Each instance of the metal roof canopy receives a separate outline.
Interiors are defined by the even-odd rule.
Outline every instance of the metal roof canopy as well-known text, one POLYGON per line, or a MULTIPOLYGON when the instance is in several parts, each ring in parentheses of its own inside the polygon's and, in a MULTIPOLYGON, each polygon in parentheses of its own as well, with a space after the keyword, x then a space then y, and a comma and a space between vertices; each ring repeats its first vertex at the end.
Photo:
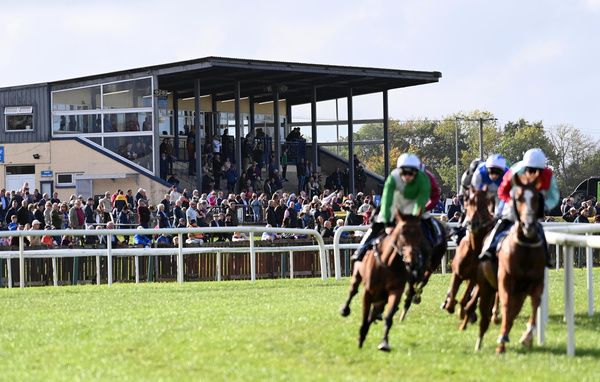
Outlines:
POLYGON ((286 99, 287 104, 292 105, 310 103, 312 99, 312 87, 317 87, 318 101, 347 97, 349 88, 353 88, 353 96, 381 92, 386 90, 438 82, 441 76, 441 72, 432 72, 311 64, 215 57, 207 57, 200 59, 156 66, 142 69, 153 71, 158 77, 159 87, 165 90, 176 91, 180 97, 189 97, 194 95, 194 80, 201 79, 202 95, 214 95, 217 100, 234 99, 235 82, 240 80, 240 98, 254 96, 254 102, 273 101, 273 86, 278 86, 281 99, 286 99))

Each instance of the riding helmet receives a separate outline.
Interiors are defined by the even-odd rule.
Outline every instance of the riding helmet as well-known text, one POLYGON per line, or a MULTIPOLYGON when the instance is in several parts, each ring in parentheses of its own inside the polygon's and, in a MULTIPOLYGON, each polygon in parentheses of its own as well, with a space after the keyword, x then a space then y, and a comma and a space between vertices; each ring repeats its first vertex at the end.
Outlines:
POLYGON ((543 169, 546 167, 546 157, 542 150, 538 148, 534 148, 529 150, 524 154, 523 161, 523 166, 526 167, 536 168, 543 169))
POLYGON ((407 153, 403 153, 405 154, 400 155, 397 161, 397 167, 400 168, 405 167, 409 168, 420 169, 421 163, 419 159, 416 155, 407 153))

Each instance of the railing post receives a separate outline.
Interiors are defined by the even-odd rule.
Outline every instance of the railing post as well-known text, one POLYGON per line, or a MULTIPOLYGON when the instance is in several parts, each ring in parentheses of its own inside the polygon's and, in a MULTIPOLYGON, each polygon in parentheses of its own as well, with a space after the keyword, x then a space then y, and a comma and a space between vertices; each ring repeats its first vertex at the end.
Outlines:
POLYGON ((575 355, 575 335, 574 328, 575 330, 574 313, 574 295, 573 264, 574 248, 571 246, 566 246, 564 261, 565 275, 565 317, 567 325, 567 355, 571 357, 575 355))
POLYGON ((537 317, 537 321, 536 323, 537 327, 538 345, 544 345, 545 341, 545 331, 547 323, 548 315, 548 304, 549 300, 548 295, 548 270, 544 267, 544 287, 543 292, 541 298, 541 303, 538 308, 537 317))
POLYGON ((100 285, 101 283, 101 260, 99 255, 97 255, 96 258, 96 271, 97 269, 96 276, 96 281, 97 285, 100 285))
POLYGON ((135 275, 135 283, 138 284, 139 284, 139 257, 138 255, 134 255, 134 259, 135 275))
POLYGON ((594 312, 594 301, 593 278, 593 248, 589 246, 586 246, 586 264, 587 280, 588 302, 588 316, 593 316, 594 312))
POLYGON ((289 251, 289 263, 290 275, 290 279, 293 279, 294 277, 294 264, 293 255, 293 251, 289 251))
MULTIPOLYGON (((333 245, 334 251, 334 256, 335 276, 336 280, 342 279, 341 278, 341 260, 339 244, 339 239, 340 241, 342 230, 345 228, 341 228, 336 231, 334 237, 333 245)), ((329 257, 329 254, 326 256, 329 257)))
POLYGON ((447 252, 442 256, 441 263, 441 271, 444 276, 447 272, 447 252))
POLYGON ((8 282, 8 288, 12 288, 13 287, 12 268, 12 263, 11 265, 12 258, 9 256, 7 259, 7 264, 8 282))
POLYGON ((57 265, 57 261, 56 257, 52 257, 51 263, 52 261, 53 275, 53 284, 54 286, 58 286, 58 276, 57 265))
POLYGON ((327 259, 328 255, 326 251, 323 239, 319 232, 315 230, 315 234, 314 236, 316 239, 319 245, 320 261, 321 273, 321 277, 323 280, 327 279, 328 275, 327 263, 328 263, 327 259))
POLYGON ((217 281, 221 281, 222 279, 222 258, 221 253, 222 252, 218 251, 216 253, 216 260, 217 266, 216 264, 217 270, 217 281))
POLYGON ((555 269, 558 270, 560 269, 560 253, 561 249, 560 245, 556 244, 555 247, 555 255, 556 259, 555 264, 555 269))
POLYGON ((249 235, 250 256, 251 274, 251 280, 254 281, 256 280, 256 255, 254 241, 254 232, 250 232, 249 235))
POLYGON ((24 238, 23 236, 19 236, 19 269, 20 281, 19 279, 20 288, 24 288, 25 286, 25 270, 24 249, 24 238))
POLYGON ((108 234, 107 237, 107 282, 109 287, 113 286, 112 285, 113 279, 112 271, 113 269, 112 262, 112 234, 108 234))
POLYGON ((184 282, 184 274, 183 249, 183 236, 180 232, 178 235, 178 244, 177 265, 177 280, 180 284, 184 282))

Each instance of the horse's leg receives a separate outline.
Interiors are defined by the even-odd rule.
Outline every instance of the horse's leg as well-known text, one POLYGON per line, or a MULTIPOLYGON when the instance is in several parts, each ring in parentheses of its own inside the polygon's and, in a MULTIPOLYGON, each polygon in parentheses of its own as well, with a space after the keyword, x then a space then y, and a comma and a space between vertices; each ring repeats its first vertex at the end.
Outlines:
POLYGON ((401 322, 402 320, 403 322, 406 317, 408 311, 412 303, 413 297, 415 295, 414 284, 409 281, 408 283, 408 287, 406 295, 402 314, 401 315, 401 322))
POLYGON ((520 343, 524 346, 530 348, 532 347, 537 317, 537 311, 541 301, 541 296, 543 292, 543 283, 540 285, 536 286, 530 295, 531 299, 531 303, 532 311, 525 331, 520 339, 520 343))
POLYGON ((498 293, 495 293, 494 305, 492 311, 492 320, 495 325, 496 325, 500 324, 501 320, 500 319, 500 304, 499 297, 498 293))
POLYGON ((350 308, 350 304, 354 296, 358 293, 358 289, 362 278, 359 271, 359 266, 357 261, 355 265, 353 274, 350 286, 349 293, 348 297, 340 310, 340 314, 344 317, 347 317, 351 312, 350 308))
POLYGON ((459 306, 459 315, 460 319, 464 319, 464 318, 466 314, 466 307, 472 297, 472 292, 476 285, 476 281, 474 280, 468 280, 467 286, 462 298, 460 301, 459 306))
POLYGON ((515 293, 514 282, 508 279, 511 277, 503 273, 499 273, 498 282, 499 288, 498 292, 502 306, 502 321, 500 335, 498 339, 498 345, 496 349, 496 354, 501 354, 505 352, 506 343, 509 342, 509 334, 515 319, 521 308, 526 297, 525 293, 515 293))
POLYGON ((363 296, 363 312, 362 322, 361 326, 359 330, 359 348, 362 348, 363 344, 368 332, 370 324, 369 319, 370 312, 372 303, 372 298, 371 294, 366 290, 363 296))
POLYGON ((464 331, 467 327, 470 321, 474 322, 472 318, 475 314, 475 321, 476 319, 476 309, 480 294, 479 291, 479 286, 475 285, 470 295, 470 298, 466 304, 464 310, 464 314, 460 325, 459 326, 459 330, 464 331))
POLYGON ((492 308, 494 304, 496 292, 487 282, 483 282, 478 288, 479 300, 480 321, 479 328, 479 336, 476 342, 475 351, 479 351, 481 349, 482 343, 483 338, 489 327, 490 322, 492 313, 492 308))
POLYGON ((456 301, 456 297, 459 287, 463 280, 459 277, 457 273, 453 272, 451 276, 450 288, 449 288, 446 299, 442 305, 442 309, 445 309, 448 313, 453 314, 455 309, 456 301))
POLYGON ((388 352, 391 350, 388 341, 388 335, 393 323, 393 317, 397 310, 404 288, 403 284, 399 289, 395 291, 391 291, 388 296, 388 301, 387 303, 388 309, 385 315, 385 320, 384 335, 382 340, 378 347, 379 350, 388 352))
POLYGON ((372 307, 369 316, 369 321, 371 324, 377 320, 381 320, 382 314, 385 307, 385 301, 381 302, 380 302, 372 304, 372 307))

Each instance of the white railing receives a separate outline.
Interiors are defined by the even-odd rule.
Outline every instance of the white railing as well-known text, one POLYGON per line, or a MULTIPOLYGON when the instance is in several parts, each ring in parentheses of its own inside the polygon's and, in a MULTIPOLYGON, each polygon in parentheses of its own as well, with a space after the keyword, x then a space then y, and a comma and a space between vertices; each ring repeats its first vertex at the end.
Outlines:
MULTIPOLYGON (((341 244, 340 242, 341 236, 343 232, 356 231, 360 231, 365 232, 371 227, 366 225, 362 225, 358 226, 344 226, 337 228, 334 235, 333 244, 335 271, 335 275, 336 279, 341 279, 341 257, 340 253, 341 249, 357 249, 360 244, 358 243, 349 243, 341 244)), ((444 254, 441 263, 441 270, 442 274, 446 274, 447 270, 447 254, 444 254)), ((448 250, 454 250, 456 247, 454 241, 447 241, 448 250)))
MULTIPOLYGON (((328 279, 327 252, 322 236, 315 230, 309 229, 275 228, 244 226, 230 227, 172 228, 75 230, 58 230, 46 231, 42 230, 24 231, 0 231, 0 237, 19 237, 19 251, 0 251, 0 258, 8 259, 19 258, 20 288, 25 288, 25 258, 51 258, 53 265, 53 282, 57 286, 57 276, 56 257, 79 257, 96 256, 97 278, 97 283, 100 284, 100 256, 107 256, 107 285, 112 286, 112 256, 135 256, 135 262, 136 282, 139 282, 138 256, 171 255, 176 251, 177 255, 177 281, 182 284, 184 280, 183 265, 183 256, 187 254, 208 253, 217 253, 217 279, 220 280, 221 253, 250 253, 251 277, 252 282, 256 280, 256 252, 290 252, 290 271, 293 278, 293 252, 300 251, 319 251, 321 274, 321 279, 328 279), (25 251, 24 242, 24 236, 36 236, 40 237, 45 235, 58 236, 105 236, 107 249, 79 249, 75 250, 63 248, 25 251), (196 247, 183 247, 184 234, 192 233, 213 234, 232 233, 235 232, 249 233, 248 247, 212 247, 208 246, 196 247), (156 235, 165 234, 178 236, 178 247, 168 248, 112 248, 112 236, 132 236, 137 234, 142 235, 156 235), (313 236, 319 245, 313 246, 263 247, 256 247, 254 241, 256 233, 262 234, 264 232, 270 232, 313 236)), ((12 275, 11 262, 7 260, 8 280, 8 286, 12 288, 12 275)))

